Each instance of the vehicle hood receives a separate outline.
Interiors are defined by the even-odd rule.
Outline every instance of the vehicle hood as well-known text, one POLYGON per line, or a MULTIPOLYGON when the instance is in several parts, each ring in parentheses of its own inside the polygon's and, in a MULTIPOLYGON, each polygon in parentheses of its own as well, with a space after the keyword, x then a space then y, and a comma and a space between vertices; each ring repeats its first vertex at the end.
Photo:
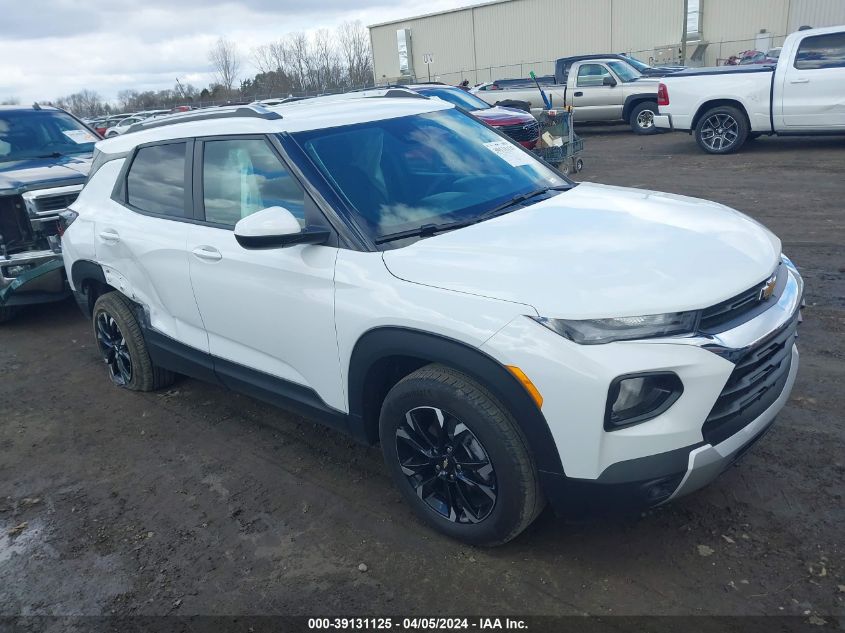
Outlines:
POLYGON ((0 192, 5 193, 13 192, 18 193, 33 189, 79 183, 84 182, 90 168, 92 160, 92 153, 56 158, 29 159, 5 162, 0 162, 0 192))
POLYGON ((530 114, 519 109, 497 106, 491 108, 473 111, 472 114, 489 124, 495 126, 522 124, 531 123, 535 121, 534 117, 530 114))
POLYGON ((745 215, 717 203, 667 193, 583 183, 573 189, 502 216, 461 229, 420 240, 408 246, 384 252, 383 259, 391 274, 410 282, 525 304, 534 308, 540 316, 577 319, 634 316, 705 308, 727 299, 768 278, 780 260, 780 241, 770 231, 745 215))

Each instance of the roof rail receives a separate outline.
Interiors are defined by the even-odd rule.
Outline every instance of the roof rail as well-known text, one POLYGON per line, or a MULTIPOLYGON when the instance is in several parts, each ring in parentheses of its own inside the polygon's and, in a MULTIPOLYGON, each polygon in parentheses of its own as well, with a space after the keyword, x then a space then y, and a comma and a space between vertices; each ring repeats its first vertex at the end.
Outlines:
POLYGON ((251 105, 253 104, 233 108, 219 107, 173 114, 157 118, 152 118, 133 124, 126 132, 131 132, 150 129, 180 123, 223 118, 258 118, 266 120, 276 120, 284 118, 278 112, 272 111, 260 105, 251 105))

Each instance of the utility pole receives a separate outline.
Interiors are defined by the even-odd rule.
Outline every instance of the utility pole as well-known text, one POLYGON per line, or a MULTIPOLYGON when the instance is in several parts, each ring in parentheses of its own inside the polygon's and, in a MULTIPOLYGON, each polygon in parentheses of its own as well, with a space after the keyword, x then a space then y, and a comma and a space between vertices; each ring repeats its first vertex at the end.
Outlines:
POLYGON ((689 13, 689 0, 683 0, 683 28, 681 41, 680 62, 680 66, 685 66, 687 50, 688 15, 689 13))

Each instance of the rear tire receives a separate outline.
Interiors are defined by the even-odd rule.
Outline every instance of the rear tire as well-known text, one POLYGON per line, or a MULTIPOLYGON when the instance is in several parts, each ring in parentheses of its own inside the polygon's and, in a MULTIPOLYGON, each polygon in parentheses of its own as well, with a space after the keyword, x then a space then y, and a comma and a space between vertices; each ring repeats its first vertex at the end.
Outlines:
POLYGON ((545 503, 539 485, 538 476, 525 440, 507 409, 483 386, 465 374, 443 365, 428 365, 405 377, 390 390, 383 404, 380 419, 380 439, 385 460, 395 482, 404 498, 423 521, 446 535, 474 545, 491 546, 505 543, 520 534, 539 514, 545 503))
POLYGON ((654 117, 658 112, 658 104, 654 101, 643 101, 634 106, 629 119, 629 123, 632 129, 636 134, 643 135, 650 135, 655 134, 659 131, 654 124, 654 117))
POLYGON ((94 306, 92 317, 95 340, 106 365, 109 377, 115 385, 134 391, 152 391, 169 386, 174 382, 175 376, 172 372, 158 367, 152 363, 141 330, 130 303, 124 296, 117 292, 109 292, 99 297, 94 306))
POLYGON ((740 110, 731 106, 717 106, 705 112, 699 119, 695 128, 695 139, 701 149, 710 154, 728 154, 737 151, 747 140, 749 133, 749 127, 745 114, 740 110))

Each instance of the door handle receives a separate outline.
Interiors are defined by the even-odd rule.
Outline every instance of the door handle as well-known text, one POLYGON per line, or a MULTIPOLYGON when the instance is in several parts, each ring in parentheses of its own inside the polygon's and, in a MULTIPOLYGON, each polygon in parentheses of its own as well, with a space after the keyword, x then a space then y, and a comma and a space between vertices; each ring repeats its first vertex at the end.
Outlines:
POLYGON ((209 261, 218 261, 222 259, 222 254, 215 248, 208 246, 201 246, 192 250, 192 254, 199 259, 209 261))
POLYGON ((805 83, 809 83, 809 78, 798 78, 800 79, 796 79, 790 80, 790 83, 794 84, 805 83))
POLYGON ((107 242, 116 243, 120 241, 120 237, 118 233, 111 229, 105 229, 107 230, 100 231, 98 235, 103 241, 107 242))
POLYGON ((582 91, 578 91, 574 93, 575 98, 576 97, 580 97, 583 96, 583 92, 582 91))

